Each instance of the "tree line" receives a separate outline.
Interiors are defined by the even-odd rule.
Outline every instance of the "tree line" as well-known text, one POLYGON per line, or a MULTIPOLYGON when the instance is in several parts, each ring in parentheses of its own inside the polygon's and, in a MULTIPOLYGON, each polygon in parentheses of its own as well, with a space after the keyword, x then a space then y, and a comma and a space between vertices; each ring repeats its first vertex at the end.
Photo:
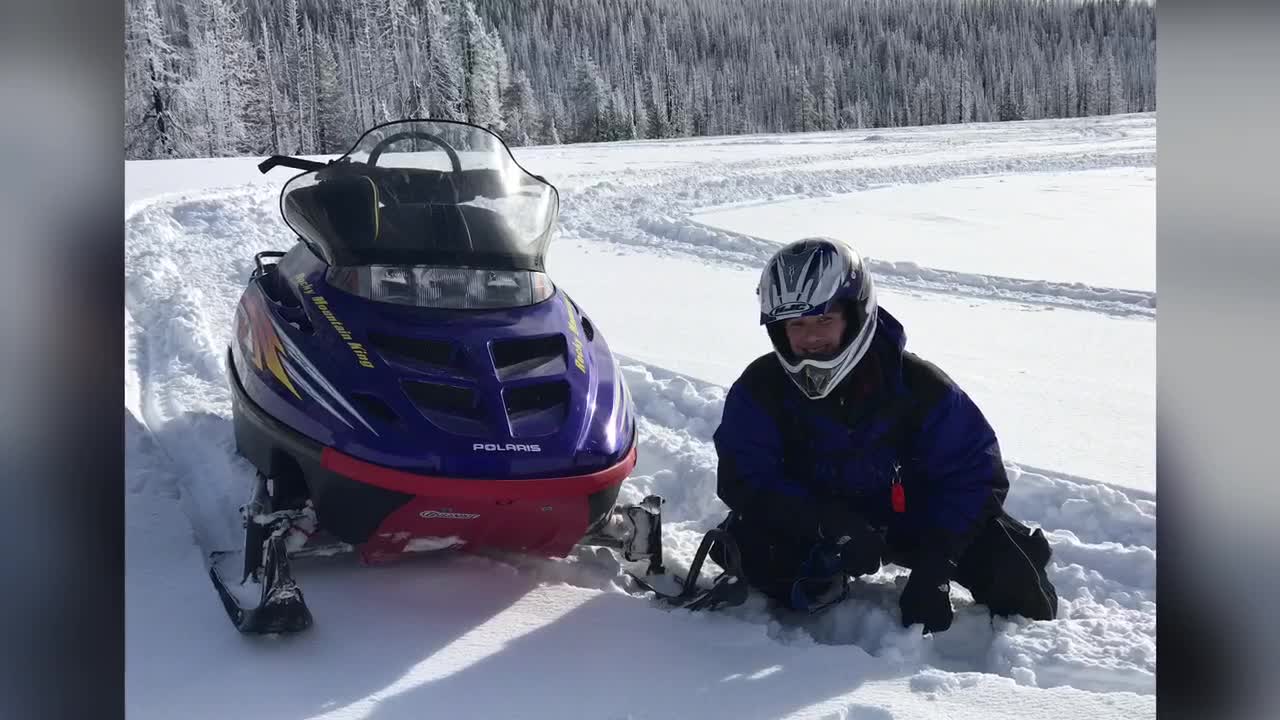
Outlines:
POLYGON ((127 0, 125 149, 127 159, 342 152, 371 125, 404 117, 433 117, 468 121, 493 129, 514 145, 994 121, 1141 112, 1155 110, 1155 9, 1152 3, 1123 0, 543 0, 353 0, 336 5, 318 0, 127 0))

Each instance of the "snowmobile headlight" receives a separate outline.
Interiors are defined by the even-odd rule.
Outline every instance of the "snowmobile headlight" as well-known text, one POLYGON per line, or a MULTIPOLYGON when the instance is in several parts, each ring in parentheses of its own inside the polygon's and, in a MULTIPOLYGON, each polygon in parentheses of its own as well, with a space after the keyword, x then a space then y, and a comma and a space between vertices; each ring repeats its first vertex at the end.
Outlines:
POLYGON ((525 306, 544 301, 552 295, 553 287, 548 276, 542 272, 420 266, 372 266, 330 268, 327 277, 329 284, 344 291, 375 301, 444 309, 498 309, 525 306))

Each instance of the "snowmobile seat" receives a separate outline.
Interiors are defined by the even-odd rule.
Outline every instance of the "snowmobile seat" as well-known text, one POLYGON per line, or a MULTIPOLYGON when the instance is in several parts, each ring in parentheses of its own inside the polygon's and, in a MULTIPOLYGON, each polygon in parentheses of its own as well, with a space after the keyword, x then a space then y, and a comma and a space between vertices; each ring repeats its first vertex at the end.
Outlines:
POLYGON ((319 254, 331 258, 342 255, 347 248, 373 248, 382 232, 378 192, 373 180, 366 176, 359 175, 335 178, 291 191, 284 198, 283 213, 291 226, 312 246, 318 246, 328 252, 319 254), (346 247, 340 248, 333 247, 331 238, 342 238, 346 247))
POLYGON ((470 202, 478 197, 501 198, 508 194, 512 178, 490 168, 469 169, 460 173, 449 173, 433 170, 392 170, 380 179, 385 185, 386 194, 404 202, 443 203, 449 204, 470 202))
POLYGON ((417 203, 403 203, 391 208, 383 208, 382 234, 379 240, 379 249, 440 251, 446 253, 512 254, 523 251, 520 241, 508 223, 496 213, 486 209, 469 205, 417 203))

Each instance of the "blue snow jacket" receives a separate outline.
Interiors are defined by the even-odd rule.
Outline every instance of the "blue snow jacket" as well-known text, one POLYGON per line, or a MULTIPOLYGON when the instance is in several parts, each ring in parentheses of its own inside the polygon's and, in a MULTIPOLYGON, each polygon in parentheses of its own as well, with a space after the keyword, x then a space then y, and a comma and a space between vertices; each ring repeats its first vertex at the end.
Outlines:
POLYGON ((1000 512, 1009 486, 995 432, 973 401, 937 367, 904 350, 906 337, 902 325, 881 307, 874 343, 854 371, 826 398, 811 401, 794 386, 772 352, 755 360, 729 389, 714 440, 718 455, 718 495, 732 510, 753 524, 799 542, 816 542, 823 503, 842 503, 891 536, 924 539, 946 556, 957 558, 987 520, 1000 512), (906 507, 894 508, 891 485, 900 481, 906 507))

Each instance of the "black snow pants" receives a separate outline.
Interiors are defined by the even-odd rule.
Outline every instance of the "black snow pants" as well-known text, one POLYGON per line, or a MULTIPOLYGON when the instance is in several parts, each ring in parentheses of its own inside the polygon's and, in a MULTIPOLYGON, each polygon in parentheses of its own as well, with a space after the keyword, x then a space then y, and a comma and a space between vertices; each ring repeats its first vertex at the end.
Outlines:
MULTIPOLYGON (((1002 511, 989 521, 959 558, 953 581, 969 590, 977 603, 986 606, 992 615, 1007 616, 1019 615, 1034 620, 1055 619, 1057 612, 1057 593, 1045 571, 1052 551, 1041 529, 1033 530, 1002 511)), ((729 531, 739 546, 744 576, 750 585, 783 605, 789 605, 793 587, 813 549, 813 544, 792 542, 770 535, 732 513, 720 526, 729 531)), ((891 563, 910 568, 912 556, 919 550, 917 538, 898 536, 891 532, 886 537, 886 549, 881 563, 891 563)), ((718 562, 717 554, 713 551, 710 557, 718 562)))

